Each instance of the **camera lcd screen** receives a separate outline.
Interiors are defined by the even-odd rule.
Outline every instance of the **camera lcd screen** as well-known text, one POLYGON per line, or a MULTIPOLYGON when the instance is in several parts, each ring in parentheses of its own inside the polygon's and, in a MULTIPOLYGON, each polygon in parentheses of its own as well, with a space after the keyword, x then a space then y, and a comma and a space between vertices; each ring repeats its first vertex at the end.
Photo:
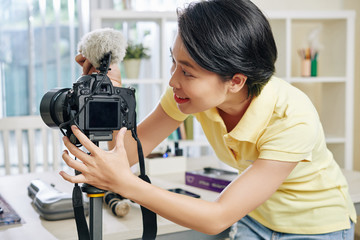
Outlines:
POLYGON ((107 101, 106 102, 100 101, 90 101, 89 104, 89 114, 88 125, 89 129, 105 129, 109 130, 118 129, 119 127, 119 121, 118 117, 119 111, 119 102, 107 101))

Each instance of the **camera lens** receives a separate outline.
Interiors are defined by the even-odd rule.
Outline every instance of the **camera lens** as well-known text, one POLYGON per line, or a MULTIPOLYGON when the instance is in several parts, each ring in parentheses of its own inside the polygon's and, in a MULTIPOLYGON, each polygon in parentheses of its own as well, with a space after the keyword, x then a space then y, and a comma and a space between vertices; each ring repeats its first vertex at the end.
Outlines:
POLYGON ((64 88, 62 89, 53 89, 47 92, 43 97, 40 104, 40 114, 44 122, 47 126, 56 128, 57 127, 67 119, 68 119, 67 107, 65 102, 67 93, 69 89, 70 88, 64 88))

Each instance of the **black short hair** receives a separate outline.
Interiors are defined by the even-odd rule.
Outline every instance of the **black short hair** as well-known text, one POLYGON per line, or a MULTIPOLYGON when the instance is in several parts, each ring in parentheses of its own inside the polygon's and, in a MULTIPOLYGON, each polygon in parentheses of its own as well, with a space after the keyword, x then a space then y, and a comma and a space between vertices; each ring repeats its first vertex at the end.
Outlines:
POLYGON ((260 94, 261 90, 275 72, 275 63, 277 56, 277 50, 270 24, 260 9, 248 0, 210 0, 189 4, 184 10, 178 9, 178 23, 179 33, 182 40, 191 57, 202 67, 207 70, 219 74, 224 81, 230 80, 234 74, 239 73, 243 74, 248 77, 246 83, 248 87, 249 96, 256 96, 260 94))

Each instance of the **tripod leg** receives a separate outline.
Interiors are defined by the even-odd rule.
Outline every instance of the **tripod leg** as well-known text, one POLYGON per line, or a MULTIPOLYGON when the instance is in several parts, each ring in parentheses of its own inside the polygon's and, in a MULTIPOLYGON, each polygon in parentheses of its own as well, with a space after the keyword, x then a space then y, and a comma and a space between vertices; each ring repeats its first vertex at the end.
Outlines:
POLYGON ((90 199, 90 209, 89 218, 90 238, 92 240, 101 240, 102 238, 102 210, 103 198, 105 191, 84 183, 81 188, 83 192, 87 193, 87 195, 90 199))
POLYGON ((102 238, 102 196, 96 197, 91 197, 90 195, 90 213, 89 217, 90 233, 91 240, 101 240, 102 238))

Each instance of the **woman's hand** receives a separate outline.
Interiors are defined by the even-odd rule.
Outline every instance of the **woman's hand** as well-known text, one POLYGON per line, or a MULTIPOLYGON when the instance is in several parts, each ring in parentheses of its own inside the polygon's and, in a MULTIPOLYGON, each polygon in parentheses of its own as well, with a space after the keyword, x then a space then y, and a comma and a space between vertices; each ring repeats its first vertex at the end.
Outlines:
MULTIPOLYGON (((99 72, 99 71, 95 69, 95 68, 89 60, 85 58, 82 54, 78 54, 75 58, 76 62, 83 68, 83 75, 89 75, 93 73, 94 72, 99 72)), ((113 86, 117 87, 121 87, 121 75, 120 70, 118 64, 112 64, 110 67, 110 69, 107 74, 107 75, 110 79, 112 82, 113 86)))
POLYGON ((66 180, 73 183, 87 183, 100 189, 113 191, 114 192, 120 189, 126 191, 126 187, 132 178, 136 178, 136 176, 131 172, 125 148, 124 147, 124 136, 127 128, 122 128, 117 135, 116 144, 113 150, 109 151, 104 151, 98 147, 90 140, 76 127, 72 126, 72 131, 81 143, 91 154, 89 155, 81 150, 71 143, 67 137, 63 137, 64 144, 71 153, 77 158, 81 160, 81 162, 74 159, 69 155, 67 150, 64 151, 62 157, 65 162, 68 166, 81 172, 81 174, 74 176, 69 175, 62 170, 59 174, 66 180))

